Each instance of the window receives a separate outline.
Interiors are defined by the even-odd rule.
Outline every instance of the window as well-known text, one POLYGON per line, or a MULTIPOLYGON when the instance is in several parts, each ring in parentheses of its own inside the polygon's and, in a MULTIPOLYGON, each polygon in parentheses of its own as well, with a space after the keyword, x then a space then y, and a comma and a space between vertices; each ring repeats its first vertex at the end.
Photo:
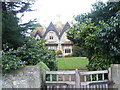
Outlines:
POLYGON ((64 47, 64 52, 67 53, 71 53, 71 47, 67 46, 69 47, 64 47))
POLYGON ((53 32, 50 32, 50 34, 49 39, 52 40, 53 40, 53 32))
POLYGON ((65 53, 71 53, 71 49, 65 49, 65 53))
POLYGON ((48 49, 52 50, 56 50, 56 47, 54 46, 48 46, 48 49))

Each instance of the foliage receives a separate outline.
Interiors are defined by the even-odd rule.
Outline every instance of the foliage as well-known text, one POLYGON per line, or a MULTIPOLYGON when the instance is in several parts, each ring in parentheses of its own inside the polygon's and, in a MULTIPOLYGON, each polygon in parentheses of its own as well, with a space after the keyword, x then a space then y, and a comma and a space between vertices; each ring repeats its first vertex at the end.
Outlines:
POLYGON ((5 68, 5 71, 8 67, 8 70, 6 71, 8 71, 12 69, 16 69, 20 67, 22 67, 20 66, 24 64, 27 65, 35 65, 39 62, 41 61, 47 65, 50 69, 51 70, 55 70, 57 69, 56 62, 57 62, 55 56, 56 56, 55 52, 48 49, 44 44, 44 40, 40 39, 41 40, 37 41, 31 38, 29 38, 29 42, 28 40, 25 45, 21 47, 19 47, 15 50, 16 49, 9 49, 9 48, 7 45, 3 45, 5 49, 8 49, 8 50, 9 51, 4 50, 5 55, 3 53, 3 58, 4 56, 2 63, 3 61, 3 66, 2 66, 4 70, 5 68), (25 63, 22 63, 23 62, 25 63))
POLYGON ((72 56, 77 57, 85 57, 86 56, 84 51, 85 50, 80 47, 76 45, 74 45, 73 48, 72 56))
POLYGON ((99 3, 95 4, 95 8, 92 12, 87 15, 82 15, 81 18, 77 19, 78 20, 79 20, 77 24, 72 26, 68 31, 68 38, 74 42, 74 44, 75 44, 83 48, 86 53, 87 57, 88 57, 89 61, 88 69, 91 70, 97 70, 108 69, 111 63, 112 64, 120 63, 120 35, 119 31, 120 25, 120 19, 119 21, 120 15, 120 5, 119 7, 120 2, 110 3, 108 2, 107 4, 99 3), (108 13, 111 12, 113 13, 108 13), (87 18, 90 17, 92 18, 87 18), (81 19, 82 17, 82 21, 81 19), (99 5, 100 4, 102 5, 99 5), (103 14, 105 15, 102 15, 103 14))
POLYGON ((50 70, 46 64, 42 62, 40 62, 35 65, 40 66, 47 71, 51 71, 50 70))
POLYGON ((116 0, 116 2, 111 2, 104 3, 100 1, 101 2, 97 2, 91 6, 93 6, 93 10, 92 8, 90 13, 88 13, 77 15, 76 15, 75 19, 79 24, 86 18, 91 18, 92 19, 92 23, 93 22, 96 24, 100 23, 98 22, 102 20, 106 22, 107 20, 108 22, 108 18, 109 19, 113 16, 117 15, 116 14, 120 9, 120 2, 117 2, 118 1, 116 0))
POLYGON ((60 50, 58 50, 56 54, 58 55, 62 54, 62 51, 60 50))
POLYGON ((17 48, 18 46, 22 46, 24 44, 24 40, 25 40, 24 36, 21 32, 23 31, 23 28, 18 25, 19 19, 15 16, 11 13, 13 12, 6 12, 2 14, 2 23, 3 21, 2 28, 2 40, 3 44, 9 43, 8 44, 10 48, 12 47, 17 48), (10 23, 11 22, 13 23, 10 23))
MULTIPOLYGON (((36 0, 32 0, 32 2, 30 2, 30 1, 26 3, 27 2, 2 2, 2 12, 5 12, 12 11, 13 14, 16 15, 19 13, 24 13, 24 12, 33 11, 31 8, 35 1, 36 0)), ((24 14, 21 15, 23 16, 24 14)))
MULTIPOLYGON (((88 40, 86 39, 91 37, 91 39, 93 35, 91 34, 95 34, 98 30, 98 26, 94 26, 94 23, 91 22, 91 19, 87 18, 89 19, 84 19, 84 20, 81 24, 75 25, 72 26, 74 27, 69 28, 68 32, 67 30, 67 35, 68 37, 73 43, 82 48, 85 50, 88 50, 86 51, 85 51, 88 58, 92 55, 92 51, 94 54, 93 50, 93 46, 88 47, 88 43, 89 44, 86 40, 88 40)), ((90 39, 91 40, 93 40, 89 42, 94 42, 94 40, 90 39)))
POLYGON ((11 48, 17 49, 17 47, 21 47, 25 42, 26 40, 25 35, 27 32, 27 30, 31 28, 33 24, 34 20, 32 21, 27 22, 29 23, 19 24, 19 22, 21 18, 18 18, 17 15, 19 13, 23 13, 22 15, 22 17, 24 13, 23 12, 27 11, 31 11, 31 7, 33 3, 33 2, 28 3, 20 2, 2 2, 2 38, 3 36, 2 40, 3 44, 9 43, 8 44, 10 49, 11 48))
POLYGON ((15 55, 10 54, 14 52, 14 50, 10 49, 9 51, 1 53, 3 54, 2 57, 2 72, 11 72, 9 71, 17 69, 24 66, 25 66, 25 62, 23 62, 20 58, 15 55))
POLYGON ((40 39, 39 41, 32 39, 34 38, 29 38, 29 39, 23 47, 19 47, 16 51, 18 51, 14 53, 16 53, 18 57, 20 57, 21 60, 26 62, 26 65, 35 65, 39 62, 41 61, 45 63, 50 69, 51 70, 56 70, 57 69, 56 64, 56 60, 55 55, 56 55, 54 51, 49 50, 44 44, 44 40, 40 39))

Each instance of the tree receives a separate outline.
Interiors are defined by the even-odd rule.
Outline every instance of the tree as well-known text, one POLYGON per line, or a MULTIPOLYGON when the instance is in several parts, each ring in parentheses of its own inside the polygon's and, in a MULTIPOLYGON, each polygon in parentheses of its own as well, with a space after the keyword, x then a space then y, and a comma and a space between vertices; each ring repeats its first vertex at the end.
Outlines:
MULTIPOLYGON (((89 60, 94 52, 92 51, 94 51, 93 47, 95 46, 93 45, 94 46, 89 46, 88 48, 88 45, 86 41, 86 39, 91 37, 92 38, 93 34, 95 34, 98 30, 98 26, 95 26, 94 23, 92 23, 91 19, 84 19, 82 23, 81 21, 81 24, 72 25, 74 26, 72 27, 67 31, 67 35, 68 39, 70 39, 72 42, 85 50, 86 50, 87 58, 88 56, 89 60)), ((94 39, 92 39, 91 38, 92 42, 94 42, 94 39)))
POLYGON ((12 14, 17 15, 19 13, 23 13, 29 11, 33 11, 31 8, 35 1, 36 0, 32 0, 32 2, 27 2, 29 3, 23 2, 2 2, 2 12, 4 13, 5 12, 12 11, 12 14))
POLYGON ((56 56, 55 52, 48 49, 44 44, 44 40, 41 39, 38 41, 32 38, 29 38, 27 42, 22 47, 18 47, 15 51, 15 49, 10 49, 9 48, 7 44, 5 44, 3 45, 5 49, 8 49, 7 51, 5 50, 3 50, 7 52, 3 52, 3 56, 2 60, 3 58, 2 64, 2 68, 4 72, 9 72, 9 71, 17 69, 26 65, 35 65, 39 63, 40 62, 42 62, 46 64, 50 69, 51 70, 57 70, 56 62, 57 63, 55 56, 56 56))
POLYGON ((26 65, 35 65, 41 61, 45 63, 50 69, 51 70, 56 70, 57 68, 56 64, 56 60, 55 56, 56 56, 55 52, 50 50, 46 47, 44 43, 45 43, 45 41, 41 39, 39 40, 38 41, 32 38, 29 38, 29 39, 23 47, 19 47, 16 52, 13 53, 17 53, 16 54, 21 60, 26 62, 26 65))
POLYGON ((21 33, 23 30, 23 28, 18 25, 18 21, 19 22, 17 17, 16 17, 10 12, 5 12, 7 13, 3 13, 2 18, 2 23, 3 21, 2 28, 2 38, 3 44, 8 43, 10 47, 14 47, 15 48, 19 46, 22 46, 24 42, 24 38, 25 39, 23 34, 21 33), (11 22, 13 23, 10 23, 11 22))
POLYGON ((120 43, 120 35, 119 30, 120 22, 119 17, 120 19, 120 2, 112 2, 114 3, 109 2, 105 4, 100 2, 95 4, 94 3, 94 8, 92 12, 88 14, 80 15, 80 19, 77 15, 76 21, 77 19, 78 23, 69 29, 67 33, 68 33, 68 38, 74 42, 74 44, 76 44, 83 48, 86 53, 89 60, 88 69, 91 70, 96 70, 109 69, 107 68, 111 65, 109 64, 120 63, 120 43))
POLYGON ((14 48, 16 49, 18 47, 23 45, 26 40, 25 38, 25 34, 23 33, 26 33, 29 28, 31 28, 32 25, 34 21, 30 21, 27 23, 21 24, 17 24, 19 23, 19 19, 16 15, 19 13, 22 13, 26 11, 30 11, 31 5, 33 4, 21 2, 2 2, 2 40, 3 44, 4 44, 8 43, 10 48, 14 48))
POLYGON ((109 2, 105 3, 101 2, 96 2, 96 3, 92 5, 94 7, 92 8, 90 13, 87 13, 79 15, 76 16, 75 19, 78 23, 81 23, 83 19, 84 20, 86 18, 91 18, 92 19, 92 23, 93 22, 96 24, 100 23, 98 22, 102 20, 106 22, 107 21, 109 21, 107 20, 111 18, 111 17, 116 15, 116 14, 120 9, 120 2, 109 2))

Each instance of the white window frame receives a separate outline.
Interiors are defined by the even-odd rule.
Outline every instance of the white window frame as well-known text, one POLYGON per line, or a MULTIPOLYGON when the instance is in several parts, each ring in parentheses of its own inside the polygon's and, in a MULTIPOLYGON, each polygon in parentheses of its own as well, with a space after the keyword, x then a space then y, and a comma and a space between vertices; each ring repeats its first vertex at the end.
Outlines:
POLYGON ((49 36, 49 40, 53 40, 54 39, 53 32, 50 32, 49 36))
POLYGON ((64 49, 64 53, 67 53, 65 54, 70 53, 72 52, 72 51, 70 46, 65 46, 64 49))
POLYGON ((56 46, 48 46, 48 49, 52 50, 56 50, 56 46))

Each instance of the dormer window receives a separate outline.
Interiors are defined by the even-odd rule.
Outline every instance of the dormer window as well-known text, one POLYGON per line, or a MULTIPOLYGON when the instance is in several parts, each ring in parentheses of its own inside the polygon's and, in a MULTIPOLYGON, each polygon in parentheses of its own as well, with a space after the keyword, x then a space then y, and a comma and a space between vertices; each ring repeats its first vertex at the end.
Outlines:
POLYGON ((52 40, 53 40, 53 32, 50 32, 50 34, 49 39, 52 40))

